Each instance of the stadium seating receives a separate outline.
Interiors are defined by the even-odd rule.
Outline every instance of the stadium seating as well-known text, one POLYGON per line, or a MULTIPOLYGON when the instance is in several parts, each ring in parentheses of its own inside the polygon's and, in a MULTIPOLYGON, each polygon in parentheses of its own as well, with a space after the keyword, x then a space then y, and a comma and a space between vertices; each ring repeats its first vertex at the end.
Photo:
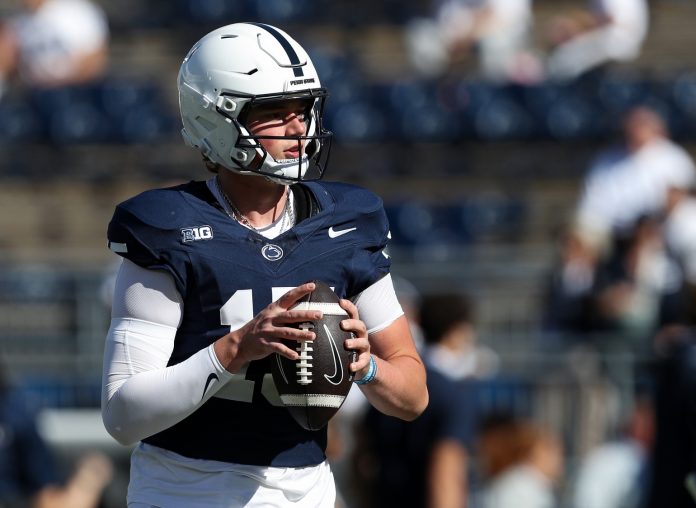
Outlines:
MULTIPOLYGON (((684 73, 660 79, 649 80, 643 77, 608 75, 590 83, 547 83, 525 86, 502 86, 473 79, 435 81, 414 79, 399 79, 386 83, 371 83, 348 57, 318 51, 316 64, 330 93, 326 108, 326 124, 336 135, 337 142, 418 142, 453 143, 470 140, 497 141, 600 141, 616 132, 621 114, 633 105, 648 105, 663 113, 676 137, 683 140, 696 140, 696 74, 684 73)), ((50 142, 55 144, 146 143, 170 143, 178 130, 177 105, 164 99, 165 93, 158 84, 144 80, 134 81, 117 78, 92 87, 75 87, 35 91, 27 98, 11 98, 0 101, 0 143, 23 143, 50 142)))
POLYGON ((117 143, 144 143, 169 141, 178 128, 171 106, 163 102, 159 88, 150 83, 121 80, 107 80, 99 85, 58 88, 32 91, 28 96, 0 101, 0 143, 51 143, 55 145, 117 143))
POLYGON ((413 201, 387 204, 386 209, 390 221, 393 243, 398 246, 408 246, 412 248, 426 247, 435 244, 451 245, 460 247, 482 241, 494 239, 503 242, 515 241, 521 235, 527 212, 523 201, 498 196, 481 195, 464 198, 458 203, 438 203, 413 201))
POLYGON ((35 109, 27 101, 8 100, 0 102, 0 143, 35 143, 45 138, 44 130, 45 126, 35 109))

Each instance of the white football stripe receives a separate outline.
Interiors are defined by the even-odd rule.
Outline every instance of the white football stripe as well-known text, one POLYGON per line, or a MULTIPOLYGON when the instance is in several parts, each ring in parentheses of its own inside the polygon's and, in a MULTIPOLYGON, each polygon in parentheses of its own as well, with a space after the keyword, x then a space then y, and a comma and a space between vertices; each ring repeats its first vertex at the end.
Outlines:
POLYGON ((308 394, 304 395, 287 394, 281 395, 281 399, 286 406, 317 407, 326 407, 339 408, 343 402, 345 398, 344 396, 323 394, 308 394))
POLYGON ((316 302, 300 302, 291 309, 296 310, 318 310, 323 312, 323 314, 328 315, 347 316, 348 314, 338 303, 316 302))

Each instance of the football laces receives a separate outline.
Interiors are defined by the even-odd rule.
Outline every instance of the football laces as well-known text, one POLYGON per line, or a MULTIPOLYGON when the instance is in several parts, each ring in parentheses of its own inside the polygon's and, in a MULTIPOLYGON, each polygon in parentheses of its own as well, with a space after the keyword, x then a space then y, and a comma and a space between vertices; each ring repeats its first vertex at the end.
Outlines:
MULTIPOLYGON (((312 356, 313 349, 311 343, 308 341, 303 341, 298 344, 296 350, 300 356, 296 362, 296 372, 298 385, 308 385, 312 383, 312 356)), ((310 323, 303 323, 299 328, 303 330, 311 330, 315 327, 310 323)))

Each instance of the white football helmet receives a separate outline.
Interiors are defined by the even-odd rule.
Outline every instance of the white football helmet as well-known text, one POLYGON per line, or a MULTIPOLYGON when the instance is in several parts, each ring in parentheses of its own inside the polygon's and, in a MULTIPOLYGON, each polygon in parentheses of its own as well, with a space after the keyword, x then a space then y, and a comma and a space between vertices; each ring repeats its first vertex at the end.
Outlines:
POLYGON ((181 66, 178 77, 179 104, 183 126, 182 134, 186 143, 198 149, 211 161, 237 173, 261 175, 282 183, 294 181, 319 179, 323 175, 328 159, 332 134, 322 127, 322 117, 326 90, 322 88, 316 71, 306 51, 293 39, 280 29, 262 23, 235 23, 218 29, 206 35, 192 47, 181 66), (303 148, 299 158, 276 160, 258 142, 262 137, 252 135, 244 123, 250 109, 270 102, 305 99, 309 107, 305 116, 306 132, 303 136, 264 136, 268 138, 296 140, 303 148))

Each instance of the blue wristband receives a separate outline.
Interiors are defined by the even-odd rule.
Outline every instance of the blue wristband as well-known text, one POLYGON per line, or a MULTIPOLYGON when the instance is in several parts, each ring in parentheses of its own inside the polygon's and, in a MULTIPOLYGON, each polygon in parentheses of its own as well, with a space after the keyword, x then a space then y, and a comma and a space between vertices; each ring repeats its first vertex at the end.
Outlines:
POLYGON ((376 376, 377 372, 377 365, 374 356, 370 355, 370 363, 369 368, 367 373, 364 377, 360 379, 356 379, 354 382, 359 385, 367 384, 373 381, 376 376))

